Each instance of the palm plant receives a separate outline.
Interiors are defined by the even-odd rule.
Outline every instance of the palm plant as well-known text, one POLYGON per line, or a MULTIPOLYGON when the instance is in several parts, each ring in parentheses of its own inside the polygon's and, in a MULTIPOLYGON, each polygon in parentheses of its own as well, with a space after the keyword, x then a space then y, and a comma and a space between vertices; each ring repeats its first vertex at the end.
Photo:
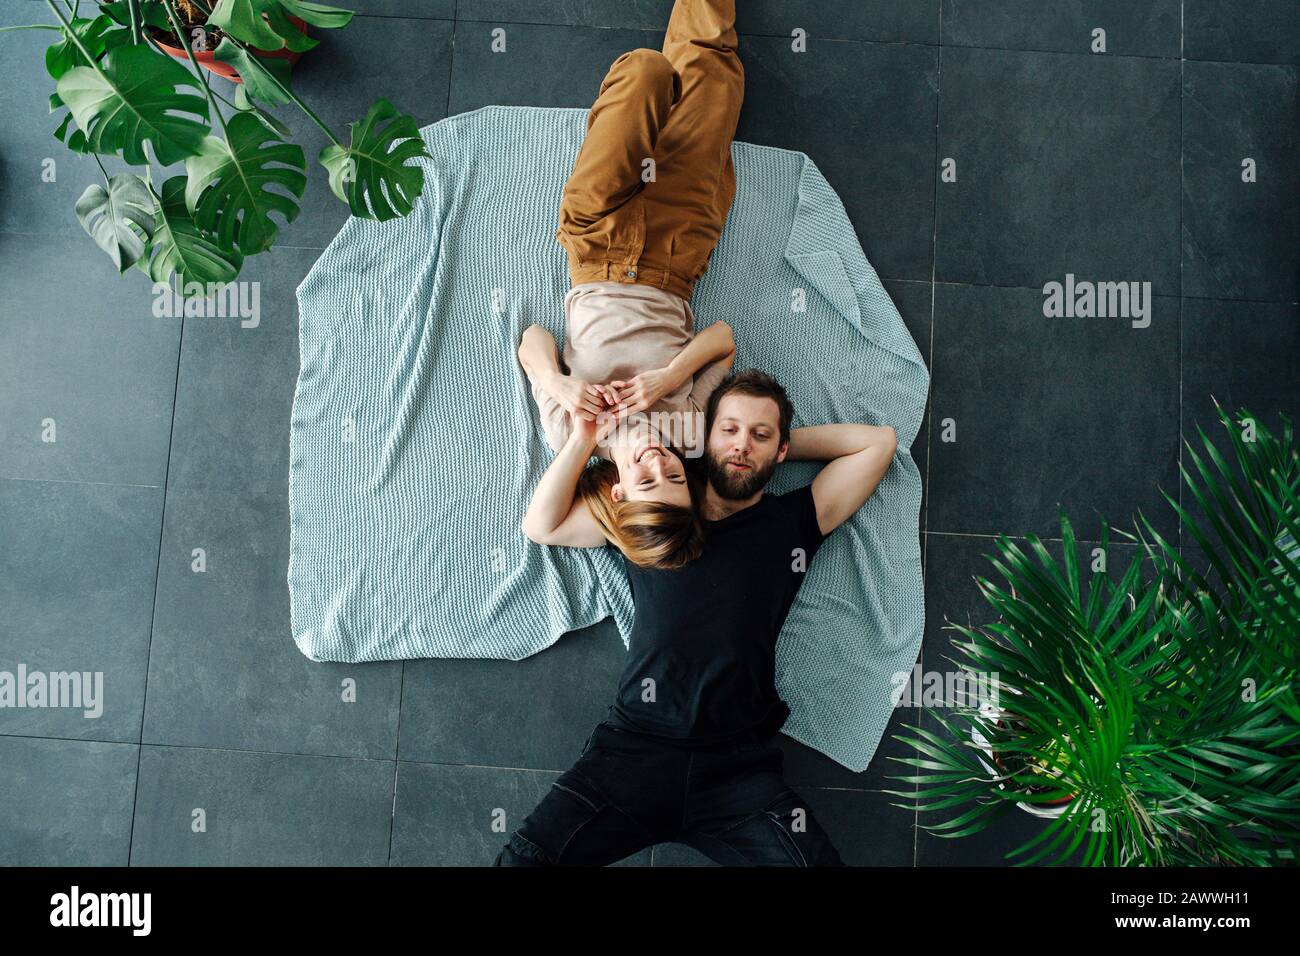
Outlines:
POLYGON ((51 113, 67 109, 54 133, 71 151, 93 155, 105 180, 87 187, 75 206, 83 227, 123 273, 136 266, 158 283, 176 277, 186 291, 196 287, 208 291, 237 278, 245 258, 272 248, 281 226, 295 220, 307 182, 305 154, 269 107, 293 103, 324 131, 331 143, 319 155, 332 191, 357 216, 385 220, 408 214, 423 188, 423 170, 406 162, 427 154, 414 121, 380 98, 361 121, 350 124, 351 139, 346 144, 291 90, 289 60, 259 56, 260 52, 283 50, 299 53, 316 45, 299 24, 335 30, 351 22, 352 11, 303 0, 100 0, 91 17, 79 16, 81 0, 44 0, 58 22, 5 28, 55 30, 61 38, 46 51, 45 66, 56 83, 50 102, 51 113), (241 80, 231 100, 219 94, 197 62, 186 28, 198 16, 221 40, 212 55, 236 68, 241 80), (189 69, 164 51, 151 29, 159 30, 185 51, 189 69), (145 171, 109 174, 99 159, 109 154, 145 171), (184 172, 154 184, 150 158, 163 168, 182 164, 184 172))
POLYGON ((998 708, 965 708, 936 716, 944 735, 913 725, 894 737, 912 746, 918 755, 894 759, 925 772, 892 778, 917 789, 888 791, 910 801, 904 808, 949 817, 926 830, 956 839, 985 829, 1017 804, 1032 808, 1068 799, 1068 804, 1036 837, 1007 853, 1019 865, 1079 860, 1085 865, 1294 865, 1300 834, 1300 704, 1296 696, 1300 657, 1300 469, 1290 421, 1284 414, 1280 440, 1242 409, 1235 424, 1215 401, 1218 417, 1228 433, 1237 467, 1234 471, 1198 425, 1206 461, 1185 441, 1199 479, 1180 464, 1181 474, 1205 517, 1199 523, 1162 489, 1161 493, 1211 565, 1206 578, 1142 516, 1137 535, 1118 532, 1141 546, 1118 582, 1108 573, 1109 527, 1103 522, 1100 556, 1084 589, 1071 524, 1062 512, 1063 570, 1034 535, 1027 537, 1036 565, 1007 536, 999 536, 993 565, 1009 585, 1009 591, 977 576, 981 592, 1001 618, 983 629, 950 625, 968 639, 954 642, 956 666, 973 674, 996 675, 998 708))

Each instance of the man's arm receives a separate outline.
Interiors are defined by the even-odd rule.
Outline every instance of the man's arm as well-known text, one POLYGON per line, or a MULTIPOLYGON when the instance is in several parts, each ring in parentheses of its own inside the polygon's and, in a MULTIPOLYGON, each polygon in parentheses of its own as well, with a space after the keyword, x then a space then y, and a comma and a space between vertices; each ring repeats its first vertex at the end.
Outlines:
POLYGON ((792 429, 786 460, 813 460, 829 462, 812 482, 812 492, 820 530, 825 536, 857 512, 874 491, 891 464, 897 445, 896 433, 892 427, 860 424, 832 424, 792 429))

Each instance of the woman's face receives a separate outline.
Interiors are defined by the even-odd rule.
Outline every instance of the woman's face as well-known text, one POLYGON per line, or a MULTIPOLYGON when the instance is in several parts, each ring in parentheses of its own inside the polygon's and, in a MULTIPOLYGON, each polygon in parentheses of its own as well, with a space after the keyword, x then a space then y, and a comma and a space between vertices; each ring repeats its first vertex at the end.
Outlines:
POLYGON ((684 466, 680 458, 662 443, 658 433, 647 421, 630 425, 619 432, 617 442, 611 446, 611 456, 619 471, 619 480, 612 489, 614 500, 649 501, 687 507, 691 507, 691 498, 684 466))

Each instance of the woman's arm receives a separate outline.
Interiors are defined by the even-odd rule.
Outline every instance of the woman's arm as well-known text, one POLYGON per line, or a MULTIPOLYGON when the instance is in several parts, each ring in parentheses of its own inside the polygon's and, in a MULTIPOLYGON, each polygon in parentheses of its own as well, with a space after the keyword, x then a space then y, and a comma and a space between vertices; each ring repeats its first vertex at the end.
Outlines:
POLYGON ((542 387, 549 377, 562 374, 559 366, 557 346, 553 336, 542 326, 532 324, 523 331, 517 353, 520 363, 530 380, 542 387))
POLYGON ((520 363, 529 379, 573 416, 594 420, 607 403, 613 403, 614 391, 603 385, 588 383, 564 374, 559 367, 557 347, 554 338, 544 327, 534 324, 524 330, 517 353, 520 363))
POLYGON ((825 536, 857 512, 876 489, 890 465, 897 447, 897 439, 893 427, 859 424, 828 424, 791 430, 786 460, 816 460, 829 462, 812 482, 812 492, 820 529, 825 536))
POLYGON ((578 480, 597 446, 597 436, 593 427, 575 427, 564 445, 545 471, 535 490, 520 528, 530 540, 541 544, 577 547, 599 547, 607 541, 586 505, 576 493, 578 480))
POLYGON ((691 380, 698 371, 713 362, 732 359, 736 351, 731 328, 726 322, 717 321, 697 335, 663 368, 646 371, 627 381, 614 381, 609 383, 617 392, 617 414, 621 417, 651 408, 665 395, 691 380))

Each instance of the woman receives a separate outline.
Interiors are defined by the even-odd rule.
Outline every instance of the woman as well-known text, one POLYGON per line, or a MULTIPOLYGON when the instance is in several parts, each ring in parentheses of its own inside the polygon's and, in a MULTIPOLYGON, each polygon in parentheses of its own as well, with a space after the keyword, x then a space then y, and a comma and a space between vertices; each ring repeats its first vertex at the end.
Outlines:
POLYGON ((710 394, 732 368, 734 345, 729 326, 719 321, 692 339, 693 316, 689 304, 678 296, 670 311, 638 298, 641 286, 609 291, 602 282, 576 286, 566 298, 566 372, 560 369, 553 338, 541 326, 529 326, 522 338, 518 357, 528 376, 548 441, 557 454, 536 488, 522 526, 529 538, 543 544, 591 547, 614 543, 632 563, 645 567, 678 568, 698 555, 704 540, 683 455, 702 455, 705 432, 704 411, 710 394), (588 466, 592 456, 604 459, 588 466))
POLYGON ((549 443, 558 453, 535 492, 523 528, 534 541, 575 546, 617 545, 634 564, 676 568, 698 554, 701 535, 679 446, 691 458, 703 453, 707 398, 730 370, 735 351, 729 326, 716 321, 693 337, 692 289, 707 268, 736 191, 731 146, 743 96, 744 76, 736 48, 733 0, 685 0, 674 5, 662 51, 636 48, 615 59, 588 116, 587 132, 564 190, 556 237, 567 252, 571 288, 564 300, 566 342, 562 369, 552 335, 536 324, 525 330, 517 354, 529 378, 549 443), (614 414, 602 432, 595 428, 600 413, 614 414), (586 470, 591 454, 607 459, 586 470))

